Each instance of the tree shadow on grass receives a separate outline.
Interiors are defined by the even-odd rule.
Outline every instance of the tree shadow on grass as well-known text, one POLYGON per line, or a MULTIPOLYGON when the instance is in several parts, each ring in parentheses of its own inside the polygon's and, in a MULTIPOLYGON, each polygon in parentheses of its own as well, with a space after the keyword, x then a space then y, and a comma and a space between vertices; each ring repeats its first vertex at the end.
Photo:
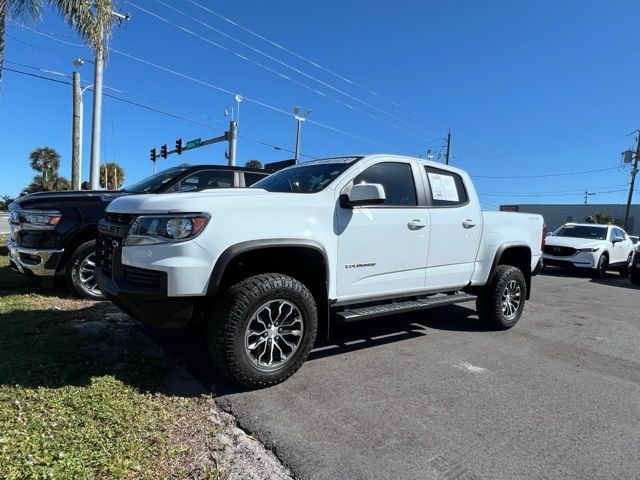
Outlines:
POLYGON ((59 388, 70 385, 83 386, 90 384, 92 377, 110 375, 140 390, 153 392, 161 390, 164 376, 173 365, 160 350, 145 339, 138 326, 129 321, 110 304, 103 302, 75 310, 14 310, 9 313, 0 314, 0 386, 10 386, 59 388))
POLYGON ((32 277, 15 272, 10 266, 6 265, 0 267, 0 298, 11 295, 28 294, 35 293, 39 295, 50 297, 68 296, 69 294, 61 279, 57 279, 53 287, 49 288, 43 288, 37 278, 32 277))

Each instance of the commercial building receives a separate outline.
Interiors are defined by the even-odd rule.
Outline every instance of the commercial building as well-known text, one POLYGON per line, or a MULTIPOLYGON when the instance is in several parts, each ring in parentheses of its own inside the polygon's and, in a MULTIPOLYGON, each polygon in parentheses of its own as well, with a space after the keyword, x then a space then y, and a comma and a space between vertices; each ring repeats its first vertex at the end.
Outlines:
MULTIPOLYGON (((516 212, 533 213, 539 214, 543 216, 549 231, 553 231, 562 225, 568 222, 574 222, 578 223, 585 222, 585 217, 593 215, 597 213, 607 213, 613 216, 617 223, 622 225, 624 221, 625 209, 626 205, 622 204, 514 204, 509 205, 501 205, 499 210, 516 212)), ((628 228, 627 229, 629 234, 640 235, 640 205, 631 205, 628 228)))

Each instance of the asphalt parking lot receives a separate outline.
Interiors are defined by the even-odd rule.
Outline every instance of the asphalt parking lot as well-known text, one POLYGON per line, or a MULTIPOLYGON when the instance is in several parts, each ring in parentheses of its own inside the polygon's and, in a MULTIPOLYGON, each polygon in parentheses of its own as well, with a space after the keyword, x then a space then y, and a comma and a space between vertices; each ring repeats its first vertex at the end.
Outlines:
POLYGON ((483 331, 470 307, 456 306, 354 324, 340 331, 336 343, 315 350, 301 370, 284 384, 260 391, 240 392, 222 381, 206 367, 206 356, 197 339, 187 342, 168 335, 161 340, 167 348, 183 358, 195 375, 217 392, 220 405, 234 414, 241 426, 261 439, 301 479, 471 479, 606 478, 625 479, 638 478, 640 465, 640 290, 614 272, 605 281, 554 270, 535 278, 533 296, 519 325, 507 332, 483 331))

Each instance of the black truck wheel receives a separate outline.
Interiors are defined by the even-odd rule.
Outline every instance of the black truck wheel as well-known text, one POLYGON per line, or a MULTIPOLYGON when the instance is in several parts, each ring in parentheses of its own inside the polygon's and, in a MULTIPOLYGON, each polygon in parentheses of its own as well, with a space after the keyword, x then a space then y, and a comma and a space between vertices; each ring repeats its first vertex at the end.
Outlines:
POLYGON ((503 330, 511 328, 519 321, 524 307, 526 296, 526 283, 523 273, 516 267, 508 265, 498 265, 491 281, 478 296, 476 304, 477 313, 480 320, 492 328, 503 330))
MULTIPOLYGON (((636 285, 640 285, 640 267, 632 266, 631 270, 630 271, 630 279, 632 283, 636 285)), ((640 258, 640 254, 636 254, 639 258, 640 258)), ((636 262, 638 261, 637 259, 636 262)))
POLYGON ((95 276, 95 240, 91 240, 80 245, 72 255, 67 264, 65 271, 65 275, 67 284, 72 293, 79 297, 94 300, 103 300, 105 298, 100 291, 95 276))
POLYGON ((234 382, 249 388, 262 388, 282 382, 298 370, 307 358, 314 344, 317 330, 317 309, 312 295, 302 283, 291 277, 274 272, 250 277, 230 287, 214 308, 207 333, 210 354, 217 367, 234 382))

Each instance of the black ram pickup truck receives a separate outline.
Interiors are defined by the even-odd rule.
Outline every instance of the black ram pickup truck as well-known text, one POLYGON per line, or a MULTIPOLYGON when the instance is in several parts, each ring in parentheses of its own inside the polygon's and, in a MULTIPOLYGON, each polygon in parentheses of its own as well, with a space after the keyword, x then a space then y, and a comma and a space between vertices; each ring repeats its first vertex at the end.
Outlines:
POLYGON ((162 171, 119 191, 75 191, 35 193, 20 198, 10 205, 10 235, 8 241, 10 263, 13 269, 25 274, 39 278, 43 286, 52 286, 56 277, 64 276, 67 284, 73 293, 84 298, 95 299, 104 299, 95 280, 95 242, 98 235, 98 223, 109 203, 120 196, 134 194, 157 194, 179 192, 190 192, 215 188, 248 187, 269 174, 263 170, 215 165, 181 165, 162 171))

